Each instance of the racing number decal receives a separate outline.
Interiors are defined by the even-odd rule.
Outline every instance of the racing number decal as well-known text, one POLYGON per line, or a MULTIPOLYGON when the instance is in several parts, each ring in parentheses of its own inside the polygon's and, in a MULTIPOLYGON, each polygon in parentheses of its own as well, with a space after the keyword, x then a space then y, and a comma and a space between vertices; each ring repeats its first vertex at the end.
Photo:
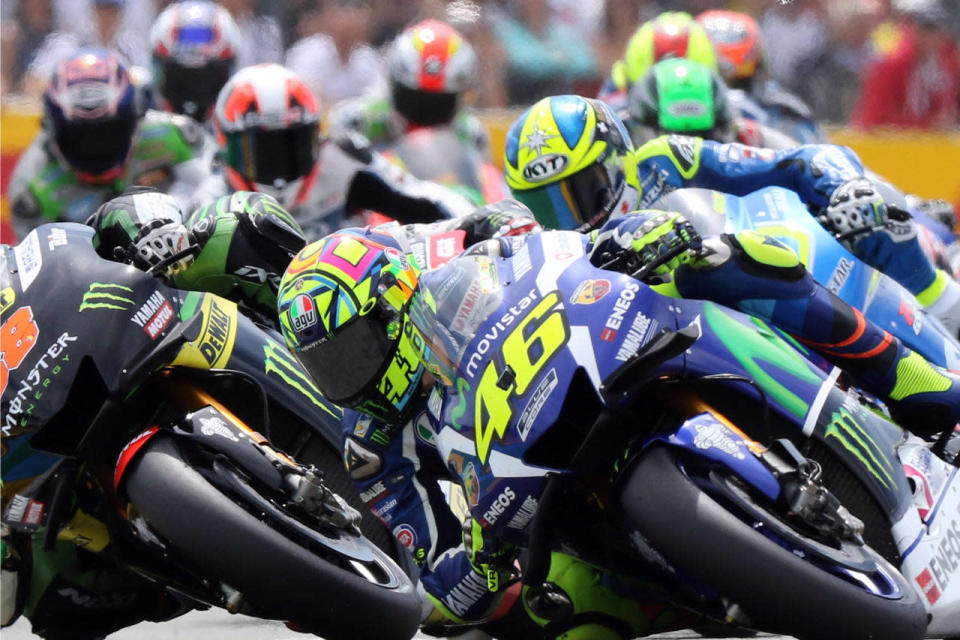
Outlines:
POLYGON ((474 422, 477 453, 482 463, 486 462, 493 437, 502 438, 512 415, 509 399, 523 395, 537 375, 552 357, 569 339, 570 333, 563 314, 558 292, 551 292, 524 317, 503 341, 499 354, 495 354, 487 364, 481 377, 476 394, 474 422), (513 373, 513 380, 501 379, 500 371, 507 371, 508 367, 513 373), (503 366, 497 366, 498 360, 503 366))
POLYGON ((5 391, 8 381, 9 370, 16 369, 22 362, 37 342, 39 330, 33 318, 31 306, 26 306, 18 309, 5 321, 0 329, 0 341, 2 341, 2 355, 0 361, 0 393, 5 391))

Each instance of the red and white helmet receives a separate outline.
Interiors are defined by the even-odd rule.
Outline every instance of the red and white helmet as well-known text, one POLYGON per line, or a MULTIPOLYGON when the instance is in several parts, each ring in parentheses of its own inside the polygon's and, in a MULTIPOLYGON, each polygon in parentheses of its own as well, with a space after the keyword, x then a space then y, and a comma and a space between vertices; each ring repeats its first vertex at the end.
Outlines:
POLYGON ((150 42, 155 87, 160 104, 165 110, 186 114, 202 122, 209 116, 219 91, 233 72, 240 43, 240 33, 229 12, 224 8, 207 0, 186 0, 169 5, 157 18, 150 30, 150 42))
POLYGON ((747 88, 764 65, 764 52, 759 25, 754 18, 744 13, 725 10, 709 10, 697 16, 696 20, 703 27, 716 49, 720 72, 725 81, 732 86, 739 88, 747 88))
POLYGON ((216 135, 226 167, 227 179, 233 189, 259 191, 273 196, 289 209, 306 199, 318 171, 320 113, 315 96, 296 73, 277 64, 261 64, 242 69, 229 79, 218 95, 214 115, 216 135))
POLYGON ((427 20, 409 27, 394 40, 387 54, 388 70, 395 109, 411 123, 428 126, 450 122, 456 114, 460 95, 469 89, 477 73, 476 55, 472 47, 453 27, 437 20, 427 20))

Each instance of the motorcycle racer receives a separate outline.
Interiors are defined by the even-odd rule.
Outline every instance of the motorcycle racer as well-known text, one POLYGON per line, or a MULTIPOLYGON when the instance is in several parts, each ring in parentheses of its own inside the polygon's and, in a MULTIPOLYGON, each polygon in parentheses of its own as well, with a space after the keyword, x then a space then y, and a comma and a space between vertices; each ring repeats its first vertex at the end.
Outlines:
POLYGON ((43 128, 18 161, 11 179, 10 192, 14 230, 21 237, 38 224, 56 221, 83 222, 99 205, 131 184, 149 185, 164 189, 184 204, 192 198, 198 185, 210 175, 209 165, 212 149, 206 146, 204 133, 196 122, 183 116, 144 109, 127 69, 115 54, 101 49, 82 49, 57 65, 44 96, 43 128))
POLYGON ((186 115, 201 123, 207 122, 211 116, 218 92, 234 72, 237 53, 241 47, 239 30, 229 12, 221 6, 207 0, 190 0, 169 5, 156 19, 150 30, 150 45, 152 53, 152 69, 156 100, 163 110, 186 115))
POLYGON ((416 23, 399 34, 389 47, 387 55, 389 87, 378 89, 374 94, 346 100, 334 105, 329 116, 331 135, 337 136, 352 132, 362 135, 377 149, 383 149, 397 140, 406 132, 419 127, 450 126, 464 144, 475 147, 483 156, 487 156, 489 143, 486 129, 476 116, 463 107, 464 97, 474 83, 477 73, 477 59, 473 48, 456 29, 443 22, 431 19, 416 23))
POLYGON ((701 63, 713 70, 717 70, 717 55, 711 41, 704 30, 688 12, 663 12, 655 18, 641 25, 629 40, 623 59, 614 63, 609 76, 598 93, 598 98, 611 106, 622 118, 626 112, 628 94, 632 85, 640 80, 653 64, 667 57, 688 58, 701 63))
POLYGON ((731 103, 731 93, 719 75, 694 60, 678 58, 663 60, 655 64, 631 89, 628 96, 627 116, 624 120, 636 147, 659 135, 677 133, 697 136, 721 142, 738 142, 750 146, 783 149, 799 145, 797 141, 771 127, 736 114, 731 103))
MULTIPOLYGON (((430 389, 437 371, 425 371, 420 358, 428 348, 407 315, 423 275, 402 234, 363 229, 341 231, 307 246, 288 267, 279 292, 280 321, 288 344, 330 399, 350 409, 344 420, 345 462, 369 506, 404 541, 421 567, 425 622, 483 620, 492 613, 510 577, 514 554, 510 545, 484 538, 481 524, 472 520, 465 525, 462 548, 460 526, 449 512, 436 482, 447 474, 432 440, 439 427, 430 389), (347 361, 357 364, 347 373, 335 363, 347 361)), ((658 212, 610 220, 601 232, 582 239, 594 264, 629 272, 671 252, 677 252, 656 276, 676 275, 660 284, 662 290, 721 299, 793 331, 816 350, 853 370, 862 383, 891 400, 901 415, 929 428, 928 416, 938 414, 938 430, 960 417, 960 379, 928 364, 811 279, 792 251, 770 238, 751 232, 702 240, 677 214, 658 212), (936 383, 914 387, 922 378, 936 383)), ((599 615, 552 624, 551 632, 570 638, 623 637, 665 630, 657 625, 677 618, 660 615, 669 608, 664 600, 650 601, 650 608, 633 607, 633 617, 624 620, 626 593, 612 589, 617 596, 596 599, 599 615)), ((523 238, 501 238, 476 245, 466 253, 506 257, 522 252, 523 238)), ((599 581, 599 571, 586 568, 587 582, 611 590, 611 581, 599 581)), ((580 593, 591 590, 579 582, 580 593)))
POLYGON ((813 118, 811 110, 800 98, 785 90, 780 84, 765 75, 765 54, 759 27, 755 19, 747 14, 728 10, 709 10, 697 16, 696 21, 701 25, 716 48, 719 72, 732 89, 730 98, 735 110, 740 115, 770 126, 786 135, 803 143, 827 142, 826 137, 813 118))
POLYGON ((438 185, 417 180, 371 150, 365 141, 354 135, 336 140, 320 137, 320 110, 316 99, 300 78, 290 70, 276 64, 263 64, 243 69, 235 74, 219 93, 213 119, 224 166, 224 177, 216 176, 201 190, 206 194, 220 195, 236 190, 258 191, 274 196, 298 221, 308 238, 317 237, 342 225, 348 216, 363 210, 374 210, 404 222, 426 222, 469 212, 472 206, 456 194, 438 185))
POLYGON ((240 191, 224 196, 184 217, 174 198, 150 188, 133 187, 100 207, 86 222, 97 231, 92 242, 100 257, 127 263, 149 271, 178 289, 210 292, 239 303, 246 313, 263 325, 276 328, 276 295, 282 273, 292 258, 306 243, 299 225, 272 196, 256 192, 240 191))
POLYGON ((960 329, 960 285, 930 263, 917 240, 917 230, 907 211, 888 206, 879 190, 864 177, 865 169, 851 149, 830 145, 804 145, 778 151, 676 135, 656 137, 635 150, 623 124, 605 103, 576 96, 553 96, 530 107, 508 130, 505 152, 506 179, 514 197, 529 207, 547 229, 596 229, 606 221, 636 209, 650 208, 661 196, 679 187, 700 186, 742 196, 765 186, 780 186, 795 191, 806 204, 824 212, 819 221, 835 234, 844 235, 856 256, 904 285, 926 309, 954 333, 960 329))

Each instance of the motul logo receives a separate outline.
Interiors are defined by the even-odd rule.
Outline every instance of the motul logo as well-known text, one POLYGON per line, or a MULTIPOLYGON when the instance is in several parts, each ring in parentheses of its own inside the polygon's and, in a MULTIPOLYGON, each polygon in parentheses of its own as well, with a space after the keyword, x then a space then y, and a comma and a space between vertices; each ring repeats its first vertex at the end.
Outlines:
POLYGON ((167 326, 175 314, 169 302, 165 302, 144 327, 144 331, 149 335, 151 339, 155 339, 167 326))

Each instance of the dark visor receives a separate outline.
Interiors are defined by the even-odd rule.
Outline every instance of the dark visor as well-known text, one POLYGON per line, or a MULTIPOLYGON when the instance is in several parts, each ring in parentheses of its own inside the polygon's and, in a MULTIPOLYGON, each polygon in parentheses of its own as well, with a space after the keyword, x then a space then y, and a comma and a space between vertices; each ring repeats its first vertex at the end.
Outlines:
POLYGON ((605 165, 598 163, 582 170, 558 182, 528 190, 516 190, 512 193, 519 201, 535 212, 537 220, 548 229, 574 229, 585 223, 591 223, 591 227, 597 226, 596 218, 602 214, 604 219, 610 213, 607 209, 611 206, 614 195, 614 188, 605 165))
POLYGON ((56 142, 64 157, 71 166, 80 171, 95 174, 102 173, 120 166, 124 163, 132 145, 137 121, 132 111, 128 114, 124 114, 110 120, 95 122, 69 122, 60 124, 56 131, 56 142))
POLYGON ((161 70, 159 74, 160 78, 157 89, 160 94, 170 105, 175 112, 188 115, 200 121, 205 118, 209 109, 215 102, 219 92, 229 78, 233 67, 232 59, 221 61, 211 61, 199 67, 184 66, 174 61, 163 61, 159 63, 161 70))
POLYGON ((377 384, 384 366, 392 359, 396 344, 387 337, 383 321, 373 313, 351 320, 338 330, 335 336, 297 353, 297 357, 325 396, 332 402, 349 406, 348 401, 358 396, 371 384, 377 384))
POLYGON ((308 175, 317 159, 319 141, 317 123, 295 125, 284 129, 268 129, 254 128, 243 131, 227 132, 226 163, 250 181, 269 185, 278 180, 290 182, 308 175))

